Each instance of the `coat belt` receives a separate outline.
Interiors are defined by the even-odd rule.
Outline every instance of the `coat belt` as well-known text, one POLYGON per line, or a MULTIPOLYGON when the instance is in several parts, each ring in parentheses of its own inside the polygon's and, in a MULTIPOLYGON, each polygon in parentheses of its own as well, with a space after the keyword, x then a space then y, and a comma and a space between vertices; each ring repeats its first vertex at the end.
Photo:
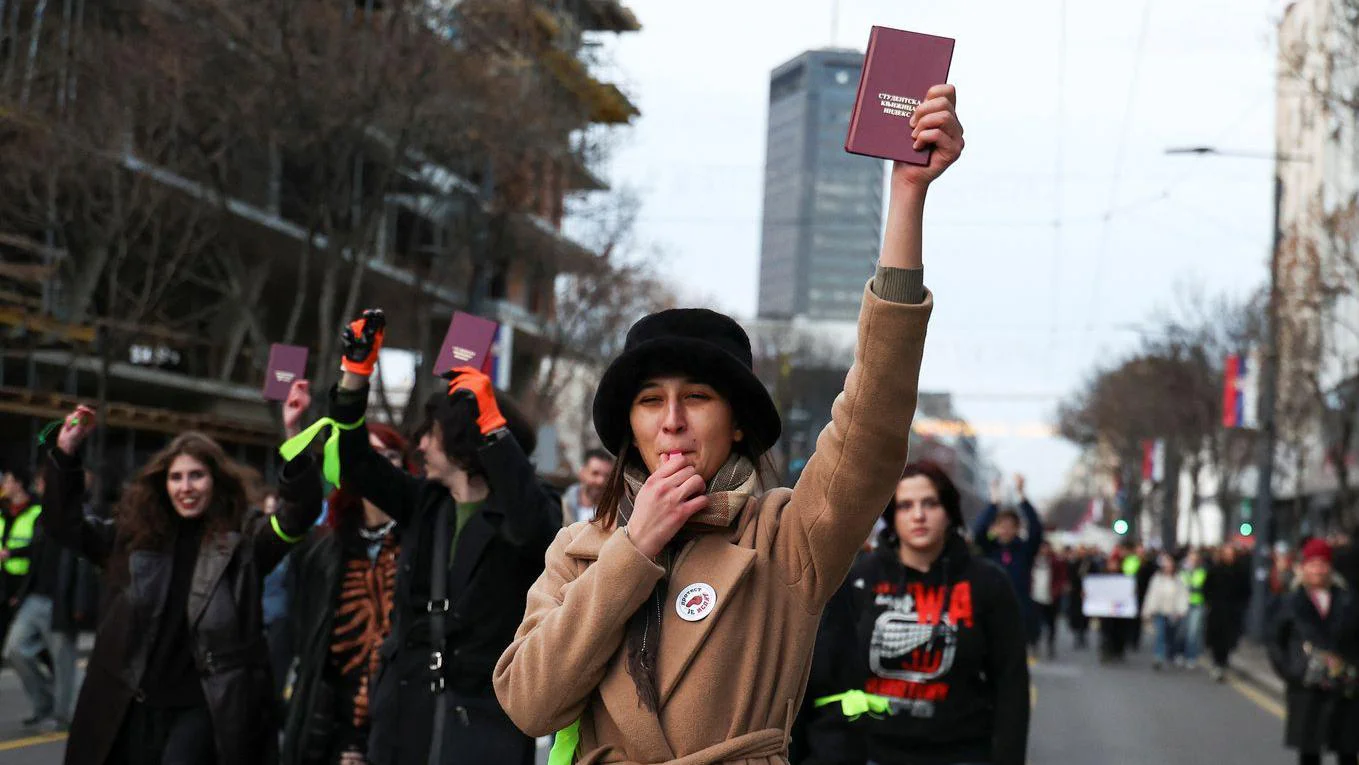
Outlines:
MULTIPOLYGON (((656 765, 716 765, 722 763, 738 762, 751 759, 767 759, 778 758, 786 763, 787 751, 787 734, 783 729, 771 728, 744 734, 688 755, 656 765)), ((622 765, 647 765, 630 760, 605 759, 619 751, 613 746, 606 746, 587 753, 578 761, 578 765, 600 765, 604 763, 618 763, 622 765)))

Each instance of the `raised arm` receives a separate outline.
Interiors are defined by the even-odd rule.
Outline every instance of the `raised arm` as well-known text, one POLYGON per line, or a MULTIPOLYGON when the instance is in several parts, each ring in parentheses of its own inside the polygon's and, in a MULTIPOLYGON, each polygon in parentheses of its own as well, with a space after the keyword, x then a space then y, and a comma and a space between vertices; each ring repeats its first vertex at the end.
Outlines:
POLYGON ((973 541, 982 551, 988 554, 996 545, 990 535, 990 529, 994 525, 999 512, 999 505, 993 500, 986 507, 978 518, 973 523, 973 541))
POLYGON ((319 517, 322 503, 321 476, 314 456, 304 452, 285 464, 280 476, 278 508, 273 516, 258 515, 251 518, 246 534, 254 541, 256 561, 261 574, 268 574, 308 532, 319 517))
POLYGON ((80 446, 96 425, 96 415, 93 409, 82 405, 66 418, 57 440, 56 448, 52 450, 45 465, 45 492, 42 499, 44 509, 37 520, 45 533, 62 546, 75 552, 96 565, 103 566, 114 548, 115 530, 113 521, 88 517, 84 512, 84 471, 79 455, 80 446))
POLYGON ((561 729, 578 719, 620 647, 630 618, 646 601, 665 570, 641 553, 622 530, 615 531, 599 550, 598 559, 577 575, 578 561, 565 554, 575 535, 589 532, 579 527, 561 529, 546 555, 546 568, 528 593, 525 615, 513 641, 498 661, 492 678, 497 697, 512 721, 528 736, 543 736, 561 729))
POLYGON ((369 392, 368 381, 374 369, 382 346, 385 329, 385 317, 381 310, 372 309, 366 311, 347 328, 342 339, 344 357, 342 380, 331 392, 329 415, 339 426, 339 451, 341 483, 344 488, 371 502, 399 523, 405 525, 416 510, 421 482, 374 452, 370 444, 368 431, 364 423, 369 392))
POLYGON ((962 129, 956 118, 954 87, 943 85, 932 87, 912 119, 913 135, 919 148, 934 146, 928 167, 897 162, 893 168, 887 224, 877 273, 866 293, 861 310, 855 359, 842 393, 832 406, 832 421, 819 436, 815 450, 780 521, 779 546, 788 563, 789 582, 809 593, 808 608, 819 608, 841 582, 859 548, 887 502, 907 460, 907 446, 918 393, 918 379, 932 300, 922 287, 922 231, 927 186, 958 158, 963 146, 962 129))
POLYGON ((1028 531, 1025 544, 1031 555, 1036 555, 1044 539, 1044 532, 1042 520, 1035 508, 1026 498, 1021 498, 1019 506, 1024 518, 1028 531))
POLYGON ((470 396, 475 401, 478 427, 484 440, 478 452, 492 496, 502 518, 497 529, 501 537, 514 546, 532 550, 535 558, 542 555, 561 526, 561 501, 539 482, 532 463, 508 428, 508 424, 499 407, 491 380, 479 370, 459 367, 450 383, 449 396, 470 396))

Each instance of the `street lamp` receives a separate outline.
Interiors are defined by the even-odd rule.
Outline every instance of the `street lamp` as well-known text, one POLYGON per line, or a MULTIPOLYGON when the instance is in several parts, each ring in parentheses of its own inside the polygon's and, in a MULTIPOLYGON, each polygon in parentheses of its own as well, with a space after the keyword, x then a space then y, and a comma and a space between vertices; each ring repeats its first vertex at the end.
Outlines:
POLYGON ((1281 300, 1279 266, 1282 239, 1280 213, 1283 181, 1276 164, 1283 162, 1308 161, 1308 158, 1272 153, 1225 151, 1209 145, 1166 149, 1168 155, 1220 156, 1275 160, 1273 226, 1263 362, 1260 369, 1259 411, 1260 444, 1257 459, 1257 488, 1255 505, 1252 510, 1252 524, 1242 524, 1241 531, 1244 536, 1258 529, 1252 556, 1253 562, 1252 591, 1248 620, 1250 631, 1258 640, 1264 636, 1266 630, 1269 576, 1272 564, 1269 558, 1277 533, 1272 511, 1272 485, 1274 465, 1274 446, 1278 435, 1275 414, 1279 360, 1278 345, 1279 312, 1281 300))

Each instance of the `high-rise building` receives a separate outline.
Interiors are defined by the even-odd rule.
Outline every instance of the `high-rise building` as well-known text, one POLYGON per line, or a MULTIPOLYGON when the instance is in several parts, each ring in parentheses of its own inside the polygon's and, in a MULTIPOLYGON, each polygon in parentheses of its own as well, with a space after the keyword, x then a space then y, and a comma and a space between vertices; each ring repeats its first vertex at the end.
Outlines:
POLYGON ((850 49, 811 50, 776 68, 771 74, 758 311, 760 317, 855 321, 865 282, 871 276, 879 247, 883 201, 883 161, 847 153, 843 148, 864 56, 850 49))

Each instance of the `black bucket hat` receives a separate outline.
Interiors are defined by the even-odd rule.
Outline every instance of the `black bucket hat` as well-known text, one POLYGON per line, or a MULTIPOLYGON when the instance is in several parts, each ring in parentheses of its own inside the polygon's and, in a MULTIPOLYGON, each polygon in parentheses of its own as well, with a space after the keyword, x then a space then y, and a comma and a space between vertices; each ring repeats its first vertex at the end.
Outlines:
POLYGON ((649 315, 636 322, 628 332, 623 352, 611 362, 600 381, 593 404, 594 425, 603 445, 610 450, 618 449, 629 432, 631 404, 646 375, 659 368, 682 371, 715 388, 729 399, 736 422, 763 449, 771 448, 781 435, 781 421, 776 407, 767 389, 754 373, 750 340, 742 327, 728 316, 706 309, 672 309, 649 315))

